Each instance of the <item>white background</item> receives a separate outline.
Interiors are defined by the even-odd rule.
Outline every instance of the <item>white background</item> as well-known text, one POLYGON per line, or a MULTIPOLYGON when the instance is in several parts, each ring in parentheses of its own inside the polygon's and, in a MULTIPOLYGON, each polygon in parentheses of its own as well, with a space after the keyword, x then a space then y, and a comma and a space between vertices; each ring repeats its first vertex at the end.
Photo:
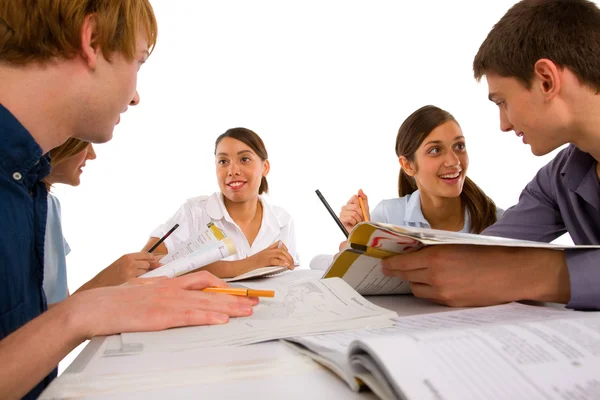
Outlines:
MULTIPOLYGON (((493 24, 511 7, 514 1, 355 1, 351 0, 245 1, 153 0, 159 26, 158 46, 140 72, 138 86, 142 102, 124 114, 111 142, 96 146, 98 158, 85 166, 80 187, 57 186, 53 191, 62 202, 63 230, 73 252, 67 257, 69 286, 72 292, 123 254, 141 250, 152 230, 172 215, 187 198, 217 191, 214 163, 214 139, 229 128, 241 126, 254 130, 263 138, 270 156, 270 202, 288 209, 295 221, 300 255, 304 268, 316 253, 334 253, 344 237, 313 191, 319 188, 336 211, 361 187, 369 196, 372 208, 382 199, 397 196, 398 164, 394 147, 397 130, 407 116, 422 105, 433 104, 452 112, 464 130, 470 158, 469 176, 503 209, 515 204, 523 187, 554 154, 538 158, 512 133, 500 132, 497 107, 487 100, 487 83, 473 80, 472 60, 493 24)), ((71 359, 73 354, 60 365, 62 370, 71 359)))

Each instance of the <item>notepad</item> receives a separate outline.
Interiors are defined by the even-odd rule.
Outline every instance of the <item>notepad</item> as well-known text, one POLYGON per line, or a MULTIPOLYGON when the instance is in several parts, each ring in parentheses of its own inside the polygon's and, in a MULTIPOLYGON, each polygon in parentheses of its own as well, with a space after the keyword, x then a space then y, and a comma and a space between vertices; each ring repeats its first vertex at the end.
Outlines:
POLYGON ((380 223, 370 222, 363 222, 356 225, 350 233, 347 247, 336 255, 329 268, 323 278, 338 277, 344 280, 362 295, 374 295, 403 294, 410 293, 410 283, 397 277, 385 276, 382 271, 381 260, 395 255, 417 251, 427 246, 455 244, 490 246, 539 248, 556 250, 575 249, 600 249, 600 246, 571 246, 496 237, 473 234, 412 227, 403 227, 380 223))

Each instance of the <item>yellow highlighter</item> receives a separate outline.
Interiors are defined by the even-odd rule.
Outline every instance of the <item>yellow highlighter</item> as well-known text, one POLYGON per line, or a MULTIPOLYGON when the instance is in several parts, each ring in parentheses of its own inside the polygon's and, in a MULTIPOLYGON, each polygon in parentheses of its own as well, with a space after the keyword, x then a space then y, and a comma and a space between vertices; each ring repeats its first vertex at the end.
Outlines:
POLYGON ((240 296, 257 297, 274 297, 275 292, 271 290, 259 290, 240 288, 224 288, 212 287, 208 287, 202 290, 202 291, 206 292, 210 292, 227 294, 240 296))

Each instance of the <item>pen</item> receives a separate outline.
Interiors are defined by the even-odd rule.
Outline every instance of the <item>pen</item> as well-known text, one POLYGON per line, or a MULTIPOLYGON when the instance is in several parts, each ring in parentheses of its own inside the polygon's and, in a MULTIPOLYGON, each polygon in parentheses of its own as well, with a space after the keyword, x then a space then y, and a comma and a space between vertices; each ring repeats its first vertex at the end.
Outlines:
POLYGON ((208 292, 221 293, 233 295, 255 297, 274 297, 275 292, 271 290, 259 290, 240 288, 226 288, 210 287, 205 288, 201 291, 208 292))
POLYGON ((369 221, 369 220, 366 215, 364 204, 362 197, 358 196, 358 198, 360 206, 362 212, 363 220, 365 221, 369 221))
POLYGON ((319 190, 315 191, 317 195, 323 203, 327 209, 330 214, 336 222, 344 234, 347 239, 348 237, 348 232, 342 223, 334 212, 329 205, 319 190))
POLYGON ((175 224, 169 231, 152 246, 148 251, 150 253, 156 249, 169 235, 179 227, 179 224, 175 224))

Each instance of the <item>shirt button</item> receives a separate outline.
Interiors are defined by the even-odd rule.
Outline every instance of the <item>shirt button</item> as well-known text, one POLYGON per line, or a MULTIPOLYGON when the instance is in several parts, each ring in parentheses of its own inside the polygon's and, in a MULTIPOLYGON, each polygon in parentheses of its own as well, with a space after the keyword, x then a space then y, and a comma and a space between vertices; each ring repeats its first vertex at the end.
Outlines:
POLYGON ((18 181, 22 179, 22 175, 18 172, 14 172, 16 173, 13 173, 13 178, 18 181))

